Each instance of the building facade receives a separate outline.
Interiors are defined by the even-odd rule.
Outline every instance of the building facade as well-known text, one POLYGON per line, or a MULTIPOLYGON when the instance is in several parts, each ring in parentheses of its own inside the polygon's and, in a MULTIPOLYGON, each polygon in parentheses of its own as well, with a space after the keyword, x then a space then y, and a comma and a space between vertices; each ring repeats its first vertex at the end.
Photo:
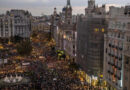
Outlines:
POLYGON ((26 38, 30 37, 31 31, 31 15, 28 11, 20 10, 10 10, 12 11, 7 11, 6 14, 0 17, 0 37, 3 38, 8 38, 16 36, 20 36, 21 37, 26 38))
POLYGON ((70 0, 67 0, 67 5, 63 8, 61 13, 59 14, 57 14, 56 9, 55 7, 52 20, 53 29, 52 27, 53 32, 53 36, 56 43, 56 49, 59 50, 63 50, 68 58, 69 59, 75 60, 76 52, 76 15, 73 19, 72 13, 72 9, 71 5, 70 0))
POLYGON ((85 16, 81 15, 82 16, 78 17, 77 30, 77 63, 79 63, 82 68, 87 74, 90 78, 93 77, 97 77, 102 74, 103 70, 103 63, 104 47, 103 49, 104 41, 104 33, 106 32, 107 28, 107 21, 105 11, 104 13, 105 6, 99 7, 95 6, 95 1, 93 0, 89 0, 88 3, 88 8, 85 9, 86 14, 85 16))
POLYGON ((104 37, 105 38, 104 49, 104 79, 108 82, 109 88, 111 90, 122 90, 123 86, 123 80, 124 80, 123 76, 124 72, 124 68, 125 66, 123 62, 124 62, 124 58, 125 42, 125 34, 127 30, 128 24, 129 21, 130 23, 130 17, 126 16, 125 13, 125 8, 123 7, 120 8, 116 7, 110 7, 110 9, 109 16, 110 16, 108 28, 107 33, 104 37))
POLYGON ((126 40, 125 41, 125 45, 124 58, 124 64, 123 62, 124 66, 124 69, 123 74, 124 72, 123 81, 123 90, 130 90, 130 84, 129 86, 130 83, 130 22, 128 28, 129 26, 129 29, 127 29, 126 36, 125 35, 126 40))
POLYGON ((38 32, 42 31, 45 31, 50 30, 50 21, 49 20, 51 19, 47 18, 50 16, 38 16, 40 17, 36 16, 38 17, 33 17, 32 25, 31 25, 32 27, 32 31, 36 32, 40 31, 38 32))
POLYGON ((125 16, 128 17, 129 17, 129 21, 127 25, 127 28, 125 34, 125 41, 124 45, 125 43, 124 48, 124 60, 123 65, 124 63, 124 69, 123 74, 124 72, 123 81, 123 90, 130 90, 130 84, 129 86, 130 82, 130 6, 126 6, 125 9, 125 16))

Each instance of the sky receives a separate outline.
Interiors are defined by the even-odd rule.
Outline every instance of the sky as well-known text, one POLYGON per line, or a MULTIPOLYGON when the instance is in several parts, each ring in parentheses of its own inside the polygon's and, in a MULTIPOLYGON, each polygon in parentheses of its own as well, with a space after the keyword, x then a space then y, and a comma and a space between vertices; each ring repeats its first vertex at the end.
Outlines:
MULTIPOLYGON (((48 15, 52 14, 53 12, 54 7, 56 7, 58 12, 60 12, 62 9, 66 4, 67 0, 0 0, 0 14, 2 14, 6 12, 8 10, 15 9, 19 9, 28 10, 33 14, 31 15, 38 16, 39 16, 43 14, 48 15)), ((71 4, 73 9, 73 14, 82 14, 83 12, 83 15, 85 11, 84 10, 87 6, 88 3, 86 2, 89 0, 71 0, 71 4)), ((105 4, 114 4, 124 6, 124 5, 128 5, 129 4, 130 6, 130 0, 96 0, 96 4, 100 5, 105 4)))

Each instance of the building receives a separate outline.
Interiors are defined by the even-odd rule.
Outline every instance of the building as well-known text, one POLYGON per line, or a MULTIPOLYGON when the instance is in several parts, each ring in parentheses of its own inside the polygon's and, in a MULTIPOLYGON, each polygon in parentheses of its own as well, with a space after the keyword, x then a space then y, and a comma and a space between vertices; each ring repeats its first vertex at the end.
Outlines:
MULTIPOLYGON (((126 67, 128 66, 124 64, 125 57, 123 56, 125 55, 124 52, 126 47, 125 46, 125 42, 126 40, 124 39, 129 37, 125 36, 125 32, 127 36, 127 32, 129 32, 128 25, 129 21, 130 23, 130 17, 128 15, 124 15, 128 13, 126 11, 125 13, 125 8, 123 7, 120 8, 116 7, 110 7, 109 17, 110 19, 109 18, 109 23, 107 33, 104 37, 105 38, 104 49, 104 79, 107 81, 109 89, 112 90, 122 90, 123 86, 123 82, 124 78, 128 76, 124 76, 123 74, 125 74, 124 72, 126 71, 124 67, 126 67), (123 76, 125 77, 123 78, 123 76)), ((128 59, 126 57, 126 64, 128 59)), ((130 83, 125 83, 125 85, 129 84, 130 83)), ((128 89, 123 89, 126 90, 128 89)), ((125 88, 127 88, 126 86, 125 88)))
MULTIPOLYGON (((60 21, 61 21, 61 17, 58 13, 57 15, 57 9, 55 7, 54 10, 52 17, 51 15, 51 35, 54 40, 56 44, 55 49, 56 47, 56 51, 57 50, 59 46, 59 41, 58 43, 59 39, 59 35, 58 37, 59 30, 58 26, 60 21)), ((62 17, 62 19, 63 19, 63 18, 62 17)))
POLYGON ((63 8, 61 13, 59 14, 57 14, 56 9, 56 7, 54 10, 53 17, 52 21, 53 20, 52 24, 53 26, 53 33, 54 39, 56 43, 56 49, 59 50, 63 50, 65 53, 68 59, 75 60, 76 52, 76 16, 73 17, 72 14, 72 9, 71 5, 70 0, 67 0, 67 5, 63 8))
POLYGON ((123 74, 124 72, 123 80, 124 78, 123 83, 123 90, 130 90, 130 84, 129 86, 130 82, 130 22, 129 24, 129 28, 127 32, 126 31, 126 35, 125 39, 126 37, 125 43, 126 41, 125 45, 125 49, 126 49, 124 53, 124 69, 123 74))
POLYGON ((0 37, 3 38, 8 38, 14 35, 13 29, 14 31, 13 22, 12 20, 14 19, 11 17, 9 17, 6 15, 7 16, 3 15, 0 17, 0 37))
POLYGON ((76 51, 76 23, 73 23, 72 13, 72 9, 71 5, 70 0, 67 0, 67 4, 66 7, 63 8, 63 13, 66 14, 62 16, 65 16, 65 20, 61 21, 61 23, 59 25, 59 46, 60 48, 58 49, 64 50, 67 56, 67 58, 72 60, 75 61, 76 51))
POLYGON ((20 10, 10 10, 12 11, 7 11, 5 15, 0 16, 0 37, 3 38, 8 38, 16 36, 19 36, 25 38, 29 38, 31 33, 31 15, 28 11, 20 10))
POLYGON ((32 26, 32 30, 33 32, 37 32, 40 31, 38 32, 42 31, 46 31, 44 32, 49 31, 50 33, 50 20, 49 16, 45 16, 47 15, 43 16, 39 16, 33 17, 32 26))
MULTIPOLYGON (((82 15, 78 17, 77 30, 77 61, 76 61, 81 67, 84 72, 85 70, 85 72, 90 79, 97 79, 101 74, 102 76, 103 70, 103 65, 104 47, 104 33, 106 32, 107 28, 107 15, 105 11, 105 5, 104 5, 101 7, 96 6, 95 4, 95 0, 88 0, 88 8, 85 9, 85 15, 86 16, 82 15)), ((86 76, 84 78, 88 79, 86 77, 86 76)))
POLYGON ((123 81, 123 90, 130 90, 130 84, 129 86, 130 83, 130 6, 126 6, 125 9, 125 16, 128 17, 129 17, 129 20, 125 34, 125 41, 124 45, 125 43, 124 48, 124 60, 123 65, 124 63, 124 69, 123 74, 124 72, 123 81))

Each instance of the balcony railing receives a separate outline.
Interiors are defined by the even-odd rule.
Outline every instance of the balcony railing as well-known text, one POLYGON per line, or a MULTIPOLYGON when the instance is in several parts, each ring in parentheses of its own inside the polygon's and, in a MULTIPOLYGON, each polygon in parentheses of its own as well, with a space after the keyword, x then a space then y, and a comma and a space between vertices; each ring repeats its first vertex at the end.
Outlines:
POLYGON ((111 47, 111 44, 109 44, 109 47, 111 47))
POLYGON ((121 67, 118 66, 118 70, 121 70, 121 67))
POLYGON ((116 74, 113 76, 117 78, 117 75, 116 74))
POLYGON ((118 59, 118 56, 115 56, 116 59, 118 59))
POLYGON ((111 56, 111 53, 110 53, 107 55, 111 56))
POLYGON ((123 50, 123 48, 121 47, 119 47, 119 50, 123 50))
POLYGON ((117 76, 118 80, 121 80, 121 77, 119 76, 117 76))
POLYGON ((122 61, 122 57, 119 57, 119 61, 122 61))
POLYGON ((115 46, 113 45, 110 47, 115 48, 115 46))
POLYGON ((114 54, 113 54, 110 56, 114 57, 114 54))
POLYGON ((118 68, 117 64, 115 64, 114 67, 117 68, 118 68))
POLYGON ((110 74, 110 70, 108 70, 109 75, 110 74))

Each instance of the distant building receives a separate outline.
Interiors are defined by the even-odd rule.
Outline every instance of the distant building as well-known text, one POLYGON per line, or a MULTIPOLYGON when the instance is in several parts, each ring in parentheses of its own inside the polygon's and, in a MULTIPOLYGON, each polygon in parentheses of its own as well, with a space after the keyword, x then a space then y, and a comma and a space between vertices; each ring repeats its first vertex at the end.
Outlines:
POLYGON ((115 7, 110 7, 110 9, 109 16, 110 16, 108 28, 107 33, 105 36, 104 51, 104 79, 108 82, 109 86, 108 86, 110 90, 116 89, 117 90, 122 90, 123 86, 123 80, 126 80, 127 82, 124 82, 125 87, 123 87, 128 89, 123 89, 125 90, 129 90, 128 87, 129 85, 128 81, 125 79, 123 78, 129 78, 129 74, 128 76, 129 71, 126 71, 124 67, 126 67, 128 66, 127 59, 129 62, 129 59, 127 58, 125 59, 124 55, 128 56, 127 55, 126 52, 124 53, 125 50, 128 50, 129 45, 125 39, 127 38, 128 40, 129 34, 128 23, 130 22, 130 18, 126 11, 124 7, 119 8, 115 7), (125 46, 128 45, 128 47, 125 46), (128 15, 125 15, 126 14, 128 15), (124 76, 125 75, 127 76, 124 76))
POLYGON ((38 17, 33 17, 32 24, 32 31, 36 32, 40 31, 38 32, 43 31, 43 32, 46 31, 50 31, 50 19, 46 16, 38 16, 40 17, 36 16, 38 17))
POLYGON ((71 5, 70 0, 67 0, 67 5, 63 8, 61 13, 59 14, 57 14, 56 8, 54 8, 54 12, 52 16, 52 29, 53 37, 56 43, 56 49, 62 50, 65 51, 66 54, 69 60, 70 59, 75 60, 76 52, 76 21, 77 19, 75 15, 73 18, 72 13, 72 9, 71 5))
POLYGON ((93 0, 89 0, 88 3, 88 8, 85 9, 86 14, 85 16, 81 16, 78 18, 77 29, 77 63, 79 63, 83 70, 91 77, 97 77, 103 73, 103 67, 104 45, 104 33, 106 32, 107 28, 107 20, 105 10, 105 6, 99 7, 95 6, 95 1, 93 0))
POLYGON ((58 13, 57 15, 57 9, 55 7, 54 10, 52 17, 51 15, 51 35, 54 40, 55 40, 56 46, 55 48, 58 49, 59 45, 59 41, 58 43, 59 38, 58 33, 60 32, 58 31, 59 27, 58 27, 60 20, 61 22, 61 17, 58 13))
POLYGON ((68 59, 75 60, 76 54, 76 23, 77 22, 73 23, 74 18, 73 20, 72 15, 72 9, 71 5, 70 0, 67 0, 67 3, 66 7, 63 8, 63 14, 66 14, 62 16, 65 16, 65 19, 59 23, 59 49, 64 50, 66 54, 68 59))
POLYGON ((0 16, 0 37, 3 38, 8 38, 16 36, 20 36, 21 37, 26 38, 30 37, 31 31, 31 13, 27 12, 29 11, 19 10, 10 10, 12 11, 7 11, 6 15, 0 16))

